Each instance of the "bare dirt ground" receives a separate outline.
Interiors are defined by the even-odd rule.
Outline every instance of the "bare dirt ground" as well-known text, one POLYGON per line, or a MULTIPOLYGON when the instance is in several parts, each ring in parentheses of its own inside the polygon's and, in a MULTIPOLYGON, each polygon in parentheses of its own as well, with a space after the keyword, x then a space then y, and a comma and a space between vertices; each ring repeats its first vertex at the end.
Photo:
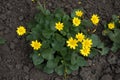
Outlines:
MULTIPOLYGON (((49 75, 35 68, 30 58, 29 57, 31 51, 29 47, 29 44, 25 41, 25 37, 21 37, 21 38, 16 35, 16 30, 17 26, 22 25, 26 26, 27 27, 26 23, 33 19, 34 14, 37 13, 36 7, 36 4, 31 2, 31 0, 0 0, 0 36, 6 39, 7 40, 6 44, 2 45, 0 45, 0 80, 63 80, 63 77, 59 76, 55 74, 51 74, 49 75)), ((110 54, 105 56, 101 56, 99 55, 92 59, 89 59, 88 61, 89 65, 88 67, 84 67, 74 72, 70 75, 68 76, 68 80, 120 80, 120 51, 116 52, 118 53, 114 53, 110 52, 110 54)), ((90 18, 90 15, 94 13, 98 13, 101 18, 101 23, 99 26, 97 33, 100 34, 103 26, 102 24, 104 20, 108 22, 111 18, 112 14, 120 15, 120 1, 118 0, 45 0, 46 4, 45 2, 47 8, 52 11, 56 8, 59 7, 63 8, 67 13, 69 13, 75 8, 83 7, 83 10, 84 8, 86 14, 84 15, 88 18, 90 18), (82 2, 81 3, 81 4, 78 3, 82 2)), ((41 0, 41 2, 44 2, 44 0, 41 0)))

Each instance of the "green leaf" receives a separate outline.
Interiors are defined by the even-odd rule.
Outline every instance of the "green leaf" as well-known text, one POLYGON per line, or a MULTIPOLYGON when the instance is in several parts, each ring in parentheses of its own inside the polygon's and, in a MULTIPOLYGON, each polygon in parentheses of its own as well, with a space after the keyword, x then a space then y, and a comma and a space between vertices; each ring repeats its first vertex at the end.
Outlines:
POLYGON ((65 70, 67 74, 71 74, 73 70, 68 66, 67 68, 66 66, 66 70, 65 70))
POLYGON ((45 10, 46 11, 45 7, 43 7, 41 3, 37 3, 40 5, 36 7, 38 8, 36 9, 39 9, 45 16, 46 14, 45 10))
POLYGON ((0 44, 5 44, 6 40, 0 37, 0 44))
POLYGON ((29 40, 30 38, 34 40, 38 40, 40 37, 40 36, 36 30, 32 30, 31 35, 33 36, 29 36, 29 40))
POLYGON ((94 34, 92 34, 91 37, 93 44, 92 46, 95 47, 99 46, 99 45, 101 42, 98 36, 94 34))
POLYGON ((44 68, 44 72, 48 73, 49 74, 54 72, 54 69, 50 68, 49 69, 46 65, 44 68))
POLYGON ((50 15, 50 11, 48 10, 46 10, 45 13, 46 15, 50 15))
POLYGON ((50 48, 50 41, 48 40, 43 40, 42 43, 42 49, 45 49, 50 48))
POLYGON ((77 59, 77 65, 79 65, 81 67, 88 65, 87 64, 86 60, 82 57, 80 56, 78 56, 77 59))
POLYGON ((113 43, 113 45, 111 49, 114 53, 115 52, 120 48, 120 44, 116 43, 113 43))
POLYGON ((64 15, 65 14, 62 9, 58 8, 60 9, 56 9, 55 12, 55 18, 60 21, 62 20, 62 18, 64 15))
POLYGON ((91 51, 90 55, 88 56, 91 58, 92 58, 98 54, 98 50, 93 48, 91 51))
POLYGON ((29 39, 30 41, 33 40, 33 36, 32 35, 29 35, 26 37, 28 41, 29 39))
MULTIPOLYGON (((71 55, 72 57, 71 52, 67 52, 67 55, 66 55, 62 58, 66 61, 70 62, 71 60, 71 55)), ((72 50, 71 49, 71 51, 72 51, 72 50)))
POLYGON ((101 51, 98 51, 102 54, 100 55, 104 55, 108 54, 109 48, 105 47, 103 47, 101 51))
POLYGON ((55 21, 51 20, 50 23, 50 28, 52 31, 56 31, 55 26, 55 21))
MULTIPOLYGON (((50 17, 47 17, 45 18, 45 23, 44 24, 45 29, 47 29, 48 30, 48 28, 50 28, 49 24, 50 25, 50 17)), ((50 29, 49 30, 50 30, 50 29)))
POLYGON ((76 70, 80 67, 76 64, 77 65, 71 65, 73 64, 69 65, 70 69, 72 70, 76 70))
POLYGON ((55 68, 57 65, 59 61, 58 59, 53 59, 55 60, 49 60, 47 61, 47 65, 45 65, 49 68, 55 68))
POLYGON ((35 20, 33 20, 28 23, 27 24, 28 28, 31 29, 35 27, 37 23, 35 20))
POLYGON ((64 73, 64 67, 65 66, 61 65, 55 68, 55 72, 59 75, 63 75, 64 73))
POLYGON ((35 69, 36 68, 40 70, 42 70, 45 65, 46 64, 41 63, 43 64, 35 65, 35 69))
POLYGON ((63 22, 65 27, 63 28, 63 32, 65 32, 65 37, 67 33, 68 35, 69 31, 69 26, 70 28, 72 24, 70 22, 66 21, 63 22))
POLYGON ((53 33, 51 30, 47 29, 46 29, 42 31, 42 34, 45 38, 50 39, 50 38, 53 33))
POLYGON ((68 15, 64 15, 63 17, 63 21, 68 21, 69 20, 69 16, 68 15))
POLYGON ((57 51, 59 51, 64 47, 65 41, 64 37, 63 37, 60 35, 56 33, 54 37, 53 38, 54 41, 51 43, 53 49, 57 51))
POLYGON ((55 39, 59 42, 62 44, 60 45, 64 45, 65 43, 65 38, 61 35, 56 33, 55 35, 55 39))
POLYGON ((45 16, 41 13, 37 13, 39 14, 36 14, 35 18, 34 16, 35 21, 39 23, 39 24, 43 24, 44 22, 44 18, 45 16))
POLYGON ((74 18, 76 16, 75 13, 75 9, 71 14, 71 18, 74 18))
POLYGON ((36 65, 40 65, 44 60, 41 56, 37 56, 39 55, 34 53, 32 56, 33 64, 36 65))
POLYGON ((117 15, 112 15, 112 19, 116 22, 120 20, 119 19, 117 15))
POLYGON ((52 55, 56 52, 52 49, 50 48, 48 49, 47 49, 41 52, 42 57, 45 59, 50 60, 54 58, 54 55, 52 55))
POLYGON ((103 42, 99 42, 101 43, 96 47, 99 48, 103 48, 104 47, 104 43, 103 42))
POLYGON ((72 53, 71 58, 71 64, 74 65, 77 63, 77 57, 78 55, 74 53, 72 53))
POLYGON ((115 28, 114 33, 115 34, 109 35, 111 37, 111 41, 112 40, 116 43, 120 44, 120 29, 116 29, 115 28))
POLYGON ((60 54, 64 57, 68 54, 67 49, 68 48, 64 47, 60 50, 60 54))
POLYGON ((93 27, 93 25, 91 21, 89 20, 83 19, 81 25, 89 27, 93 27))

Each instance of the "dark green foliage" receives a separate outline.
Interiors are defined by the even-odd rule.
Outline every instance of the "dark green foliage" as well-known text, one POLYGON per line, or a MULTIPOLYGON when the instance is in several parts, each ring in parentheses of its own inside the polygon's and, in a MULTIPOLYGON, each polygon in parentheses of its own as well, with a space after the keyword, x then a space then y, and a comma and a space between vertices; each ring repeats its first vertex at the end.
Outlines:
POLYGON ((31 21, 28 25, 28 29, 29 27, 30 31, 27 37, 27 40, 31 41, 36 40, 41 41, 42 45, 41 49, 37 51, 33 51, 33 54, 31 55, 34 65, 41 69, 50 74, 51 73, 55 72, 60 75, 67 74, 69 74, 75 70, 79 69, 79 67, 87 66, 87 62, 84 57, 80 54, 80 50, 82 46, 81 43, 78 43, 79 46, 74 50, 70 49, 67 45, 66 41, 69 39, 67 38, 74 37, 74 39, 76 34, 81 32, 86 35, 84 36, 86 37, 90 37, 88 38, 92 39, 93 45, 92 44, 91 54, 87 57, 91 57, 91 58, 96 55, 100 52, 102 55, 107 54, 108 50, 105 46, 104 48, 104 43, 102 43, 98 36, 94 34, 89 34, 89 33, 86 28, 89 27, 93 27, 92 23, 88 20, 82 19, 81 25, 77 27, 73 26, 72 22, 72 18, 75 16, 75 12, 72 13, 71 16, 67 15, 63 10, 59 9, 56 10, 52 13, 51 14, 49 10, 47 10, 40 5, 38 8, 41 12, 37 14, 36 15, 33 21, 31 21), (58 23, 56 22, 60 22, 64 23, 64 27, 62 31, 58 31, 55 27, 55 23, 58 23))
POLYGON ((0 44, 5 44, 6 40, 0 37, 0 44))
POLYGON ((120 18, 118 16, 114 15, 113 14, 111 22, 114 22, 115 24, 115 28, 111 30, 109 29, 107 24, 105 24, 105 30, 103 31, 103 35, 106 36, 110 37, 108 38, 114 43, 110 43, 112 44, 111 50, 114 52, 116 52, 119 48, 120 50, 120 18))

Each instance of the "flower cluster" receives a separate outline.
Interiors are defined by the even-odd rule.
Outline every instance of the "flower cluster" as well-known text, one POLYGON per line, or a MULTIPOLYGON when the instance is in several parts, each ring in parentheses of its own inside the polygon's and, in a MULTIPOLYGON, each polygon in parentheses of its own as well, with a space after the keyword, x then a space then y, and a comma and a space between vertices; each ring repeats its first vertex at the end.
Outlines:
POLYGON ((90 49, 92 46, 92 40, 88 38, 87 39, 83 33, 77 33, 76 35, 76 39, 73 39, 72 37, 68 39, 67 43, 67 47, 68 46, 72 49, 76 49, 77 45, 78 47, 78 43, 79 41, 82 45, 82 49, 80 49, 80 54, 82 54, 84 56, 88 56, 90 53, 90 49))
MULTIPOLYGON (((90 32, 87 30, 89 29, 91 30, 92 26, 94 29, 94 25, 97 26, 100 20, 100 18, 97 14, 93 14, 91 18, 92 19, 84 19, 84 13, 82 9, 80 10, 75 10, 70 14, 72 15, 68 15, 63 11, 58 9, 56 10, 52 13, 48 10, 47 10, 38 2, 40 6, 39 8, 41 11, 39 14, 35 15, 34 21, 32 21, 29 23, 28 24, 28 28, 30 32, 26 33, 26 28, 23 26, 19 26, 16 31, 19 36, 21 36, 27 34, 26 40, 28 40, 30 41, 30 45, 33 49, 33 51, 31 55, 32 61, 33 59, 33 64, 41 69, 45 72, 50 73, 48 74, 55 72, 60 75, 70 74, 72 72, 82 66, 86 66, 87 64, 85 63, 87 63, 84 57, 91 57, 96 55, 96 51, 98 47, 99 49, 98 53, 99 52, 103 52, 107 53, 106 49, 105 49, 103 44, 99 44, 101 40, 100 40, 98 36, 93 33, 89 34, 90 32)), ((114 25, 112 24, 108 24, 108 26, 110 29, 114 28, 114 25)), ((37 1, 36 2, 39 0, 32 0, 33 2, 37 1)))
POLYGON ((75 12, 75 16, 72 20, 74 26, 78 27, 81 23, 81 19, 78 18, 80 17, 81 18, 83 15, 83 11, 82 10, 78 10, 76 11, 75 12))
POLYGON ((109 22, 107 24, 107 21, 105 25, 104 23, 104 29, 102 33, 103 35, 108 37, 108 39, 110 39, 112 43, 111 44, 111 51, 115 52, 120 49, 120 46, 117 45, 120 45, 120 17, 116 15, 113 15, 112 18, 113 19, 109 22))
MULTIPOLYGON (((35 41, 32 41, 30 45, 31 45, 31 48, 32 46, 34 50, 39 50, 40 49, 42 45, 40 41, 39 43, 36 39, 35 41)), ((23 36, 26 32, 26 28, 23 26, 19 26, 16 31, 19 36, 23 36)))
POLYGON ((83 56, 88 56, 90 54, 90 50, 92 46, 92 40, 88 38, 87 38, 83 40, 82 45, 82 49, 80 51, 83 56))

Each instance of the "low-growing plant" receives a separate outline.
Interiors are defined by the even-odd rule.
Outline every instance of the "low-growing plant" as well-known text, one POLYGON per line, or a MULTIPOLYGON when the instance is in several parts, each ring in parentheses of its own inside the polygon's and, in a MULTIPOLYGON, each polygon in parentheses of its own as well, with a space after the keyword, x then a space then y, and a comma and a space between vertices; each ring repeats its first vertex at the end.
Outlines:
POLYGON ((4 38, 0 37, 0 44, 5 44, 6 40, 4 38))
MULTIPOLYGON (((53 12, 51 12, 43 7, 42 6, 39 2, 39 6, 38 7, 40 11, 38 14, 36 14, 34 19, 28 25, 29 31, 27 35, 27 40, 30 41, 30 44, 33 49, 33 51, 31 55, 31 57, 35 66, 43 70, 44 72, 51 73, 55 72, 60 75, 64 75, 69 74, 75 70, 79 69, 79 67, 87 66, 86 58, 91 58, 99 53, 103 54, 101 55, 107 54, 108 50, 109 49, 105 47, 103 42, 101 42, 100 38, 95 34, 93 33, 95 32, 100 20, 100 18, 97 14, 93 14, 90 20, 84 18, 84 10, 82 9, 75 9, 70 15, 66 14, 63 10, 59 9, 57 9, 53 12)), ((17 32, 20 36, 26 33, 26 31, 25 27, 21 26, 20 25, 17 29, 17 32)))
POLYGON ((104 36, 108 36, 109 38, 112 42, 111 44, 112 44, 111 50, 114 52, 116 52, 119 48, 120 50, 120 17, 115 15, 113 15, 112 18, 111 22, 105 24, 104 26, 105 30, 104 28, 103 33, 104 36))

